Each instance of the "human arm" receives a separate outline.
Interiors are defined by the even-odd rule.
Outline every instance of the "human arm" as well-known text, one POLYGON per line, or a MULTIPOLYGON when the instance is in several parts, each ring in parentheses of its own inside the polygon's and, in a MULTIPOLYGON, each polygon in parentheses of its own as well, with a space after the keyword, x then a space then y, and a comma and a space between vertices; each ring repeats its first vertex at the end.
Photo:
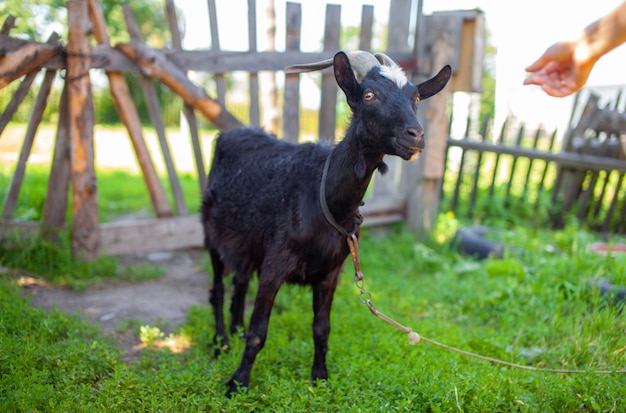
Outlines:
POLYGON ((578 39, 569 41, 564 41, 556 43, 547 49, 536 61, 526 68, 526 71, 531 73, 524 81, 525 86, 532 84, 541 86, 544 91, 551 96, 560 97, 567 96, 579 90, 584 86, 595 63, 604 55, 626 41, 626 0, 608 14, 585 28, 578 39))

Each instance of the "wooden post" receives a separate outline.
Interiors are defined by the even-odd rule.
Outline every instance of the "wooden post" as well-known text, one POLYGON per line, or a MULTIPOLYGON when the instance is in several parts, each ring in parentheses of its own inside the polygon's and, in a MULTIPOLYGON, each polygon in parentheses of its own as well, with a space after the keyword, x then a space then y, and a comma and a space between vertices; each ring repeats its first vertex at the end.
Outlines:
MULTIPOLYGON (((142 171, 152 202, 157 218, 174 216, 163 186, 157 174, 149 151, 142 133, 140 118, 122 73, 106 71, 112 98, 121 120, 125 125, 134 148, 138 163, 142 171)), ((98 43, 109 46, 109 38, 101 8, 97 0, 88 0, 88 6, 90 19, 94 27, 94 33, 98 43)))
MULTIPOLYGON (((183 112, 189 128, 196 167, 200 189, 200 194, 202 194, 207 186, 207 180, 199 135, 197 120, 192 106, 184 102, 183 112)), ((173 0, 166 0, 166 12, 171 35, 173 49, 182 50, 182 41, 179 29, 177 16, 173 0)))
MULTIPOLYGON (((407 212, 407 223, 422 239, 430 236, 434 228, 438 213, 441 184, 443 178, 448 131, 447 103, 451 92, 450 87, 446 87, 436 95, 420 103, 419 114, 425 130, 426 146, 418 162, 417 166, 421 171, 404 181, 409 182, 414 179, 417 183, 408 187, 407 212)), ((430 59, 425 59, 426 56, 417 56, 418 71, 424 67, 430 67, 434 73, 453 60, 456 36, 452 34, 444 19, 437 19, 431 15, 428 20, 420 18, 420 24, 429 23, 427 32, 431 35, 430 39, 419 39, 430 43, 432 52, 430 59)), ((426 47, 416 47, 417 50, 426 50, 426 47)))
POLYGON ((0 34, 4 35, 8 35, 14 26, 16 19, 14 16, 10 15, 8 16, 7 16, 1 28, 0 29, 0 34))
MULTIPOLYGON (((216 0, 208 0, 208 5, 211 40, 211 50, 216 51, 220 50, 219 32, 218 25, 218 20, 216 4, 216 0)), ((214 73, 215 83, 216 83, 217 101, 221 106, 225 107, 226 89, 225 81, 223 73, 214 73)))
POLYGON ((73 0, 67 2, 69 26, 67 53, 67 72, 66 76, 68 100, 71 172, 73 193, 72 210, 72 251, 74 256, 87 260, 94 259, 98 255, 99 239, 97 185, 94 162, 93 132, 94 114, 89 71, 91 64, 88 33, 89 25, 87 4, 85 0, 73 0))
MULTIPOLYGON (((321 99, 319 113, 318 130, 319 140, 331 143, 335 141, 336 113, 337 97, 337 84, 333 72, 322 72, 321 99)), ((341 6, 328 4, 326 8, 326 19, 324 39, 324 51, 335 51, 339 49, 341 6)))
MULTIPOLYGON (((56 75, 56 70, 47 69, 45 74, 44 79, 38 93, 28 125, 18 160, 5 201, 2 213, 2 219, 9 220, 13 217, 14 212, 26 169, 26 163, 31 152, 35 137, 45 109, 47 105, 47 100, 51 89, 52 83, 56 75)), ((55 42, 58 38, 56 32, 53 36, 55 42)))
MULTIPOLYGON (((300 82, 298 74, 285 74, 283 118, 283 139, 289 142, 298 142, 298 138, 300 126, 299 110, 300 106, 300 93, 299 95, 300 82)), ((299 50, 300 46, 301 22, 301 5, 296 3, 287 3, 286 20, 286 50, 299 50)))
POLYGON ((44 237, 54 241, 58 238, 58 234, 65 226, 68 198, 69 183, 71 178, 70 149, 69 141, 67 83, 66 83, 60 99, 59 110, 59 117, 55 141, 55 145, 52 163, 42 215, 42 232, 44 237))
MULTIPOLYGON (((260 127, 260 117, 259 94, 259 74, 255 71, 250 71, 248 75, 249 77, 249 99, 250 104, 249 115, 249 126, 260 127)), ((256 0, 248 0, 248 35, 249 53, 257 53, 257 30, 256 7, 256 0)))
MULTIPOLYGON (((407 164, 398 157, 394 156, 385 156, 384 161, 388 167, 388 172, 384 175, 377 174, 374 179, 372 193, 375 198, 387 199, 391 198, 400 191, 403 195, 409 192, 411 188, 398 187, 397 177, 399 172, 403 174, 400 176, 413 177, 417 173, 413 170, 417 167, 414 163, 407 164)), ((410 16, 411 0, 392 0, 390 4, 389 17, 389 26, 395 29, 389 31, 389 35, 387 41, 387 52, 391 53, 405 51, 408 47, 408 39, 410 16)))
MULTIPOLYGON (((166 167, 178 215, 188 215, 188 209, 185 203, 180 182, 175 167, 165 132, 165 127, 161 112, 155 87, 148 76, 140 74, 140 82, 146 101, 149 116, 154 127, 161 147, 163 157, 166 167)), ((128 30, 132 41, 141 45, 141 35, 139 27, 135 19, 129 4, 124 4, 123 10, 128 30)))

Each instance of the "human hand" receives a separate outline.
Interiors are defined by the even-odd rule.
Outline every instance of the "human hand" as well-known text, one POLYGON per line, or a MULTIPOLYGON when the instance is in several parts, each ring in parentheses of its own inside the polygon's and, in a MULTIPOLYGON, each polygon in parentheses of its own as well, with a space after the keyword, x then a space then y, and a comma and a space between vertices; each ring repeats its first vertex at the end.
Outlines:
POLYGON ((564 97, 574 93, 581 89, 587 80, 595 62, 591 59, 587 50, 579 42, 571 41, 566 42, 558 42, 546 50, 542 56, 525 69, 531 73, 524 81, 524 85, 530 85, 532 84, 540 86, 548 95, 556 97, 564 97))

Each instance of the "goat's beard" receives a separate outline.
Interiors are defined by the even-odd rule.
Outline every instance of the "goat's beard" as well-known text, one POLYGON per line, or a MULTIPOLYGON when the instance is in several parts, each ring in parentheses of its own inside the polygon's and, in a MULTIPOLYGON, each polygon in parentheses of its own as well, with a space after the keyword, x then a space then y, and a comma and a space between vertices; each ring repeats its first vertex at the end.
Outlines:
POLYGON ((415 161, 419 158, 421 154, 421 150, 417 150, 410 156, 411 157, 407 160, 411 162, 414 161, 415 161))

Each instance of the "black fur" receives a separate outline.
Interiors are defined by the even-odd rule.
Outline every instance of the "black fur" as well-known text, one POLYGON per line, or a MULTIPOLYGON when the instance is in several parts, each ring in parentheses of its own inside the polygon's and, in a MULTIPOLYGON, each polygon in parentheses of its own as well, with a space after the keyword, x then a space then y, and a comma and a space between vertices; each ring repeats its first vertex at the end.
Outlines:
POLYGON ((384 154, 394 154, 408 160, 424 146, 423 130, 415 116, 417 96, 432 96, 444 87, 450 75, 449 67, 444 68, 436 77, 416 87, 410 83, 399 89, 394 82, 380 75, 375 67, 358 84, 346 55, 340 51, 334 58, 335 76, 348 101, 353 113, 345 138, 334 148, 320 144, 293 144, 284 142, 257 129, 244 128, 222 133, 217 140, 208 186, 203 198, 202 211, 206 248, 210 254, 214 271, 213 287, 210 296, 216 320, 216 353, 229 346, 223 315, 224 294, 223 277, 234 270, 234 290, 231 306, 231 335, 243 327, 244 300, 251 276, 256 271, 259 277, 259 286, 246 337, 246 346, 240 365, 228 382, 228 396, 241 386, 248 386, 254 361, 265 342, 271 309, 280 286, 285 282, 311 286, 313 294, 313 334, 315 350, 311 379, 327 379, 326 357, 332 300, 343 263, 349 252, 345 237, 327 222, 320 207, 319 191, 324 164, 328 156, 332 156, 326 183, 326 198, 332 215, 346 231, 358 233, 361 220, 358 209, 375 169, 386 170, 383 159, 384 154), (363 99, 368 92, 375 94, 373 99, 363 99))

